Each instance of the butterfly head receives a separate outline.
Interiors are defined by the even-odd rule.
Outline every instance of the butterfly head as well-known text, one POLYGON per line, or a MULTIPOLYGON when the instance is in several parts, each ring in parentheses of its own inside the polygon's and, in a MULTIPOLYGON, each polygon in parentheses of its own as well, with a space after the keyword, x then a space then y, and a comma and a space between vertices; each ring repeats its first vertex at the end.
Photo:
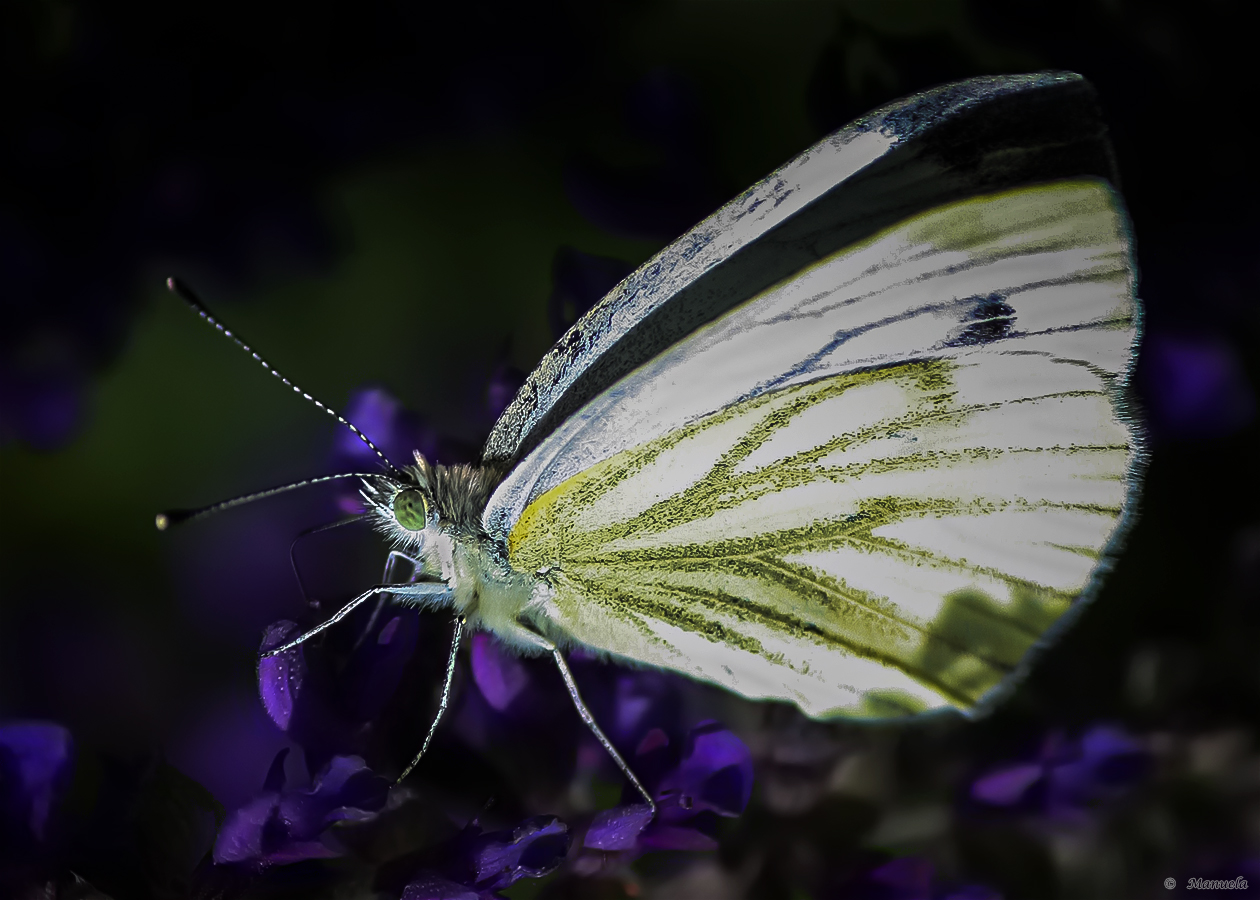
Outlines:
POLYGON ((367 511, 378 531, 382 533, 394 548, 414 557, 419 557, 427 545, 431 546, 441 532, 441 518, 434 493, 433 472, 421 456, 417 456, 417 465, 409 466, 382 475, 362 478, 361 495, 367 504, 367 511))
POLYGON ((475 541, 486 538, 480 517, 491 493, 499 480, 491 469, 465 465, 446 466, 430 464, 421 453, 415 452, 415 464, 389 473, 363 479, 362 495, 377 528, 395 548, 416 558, 428 556, 441 545, 454 541, 475 541))
POLYGON ((417 487, 405 487, 395 492, 392 504, 393 523, 411 534, 422 534, 426 528, 437 526, 436 508, 427 491, 417 487))

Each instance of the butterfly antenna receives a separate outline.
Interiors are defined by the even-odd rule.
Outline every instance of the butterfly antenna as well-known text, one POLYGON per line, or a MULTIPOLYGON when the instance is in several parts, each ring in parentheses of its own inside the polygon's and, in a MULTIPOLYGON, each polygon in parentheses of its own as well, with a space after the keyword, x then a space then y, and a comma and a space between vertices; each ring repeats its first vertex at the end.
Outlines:
MULTIPOLYGON (((223 510, 296 489, 337 479, 350 478, 378 479, 382 477, 379 473, 342 473, 311 478, 251 493, 215 503, 201 508, 168 510, 157 514, 155 523, 158 530, 164 531, 171 527, 191 520, 205 517, 223 510)), ((359 516, 344 522, 356 521, 363 516, 359 516)))
MULTIPOLYGON (((215 318, 191 289, 178 279, 171 277, 167 279, 168 289, 182 300, 205 321, 248 353, 267 371, 304 398, 345 426, 374 453, 394 476, 401 476, 399 470, 361 430, 334 410, 293 383, 239 337, 215 318)), ((205 510, 207 512, 226 504, 218 504, 205 510)), ((264 496, 280 489, 274 489, 257 496, 264 496)), ((224 502, 228 505, 235 505, 237 500, 224 502)))

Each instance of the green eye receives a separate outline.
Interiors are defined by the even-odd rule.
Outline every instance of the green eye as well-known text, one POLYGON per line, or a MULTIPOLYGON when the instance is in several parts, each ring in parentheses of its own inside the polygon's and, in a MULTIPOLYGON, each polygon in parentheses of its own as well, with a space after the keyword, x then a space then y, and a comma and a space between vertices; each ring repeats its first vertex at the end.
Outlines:
POLYGON ((398 523, 404 528, 411 531, 421 531, 426 527, 428 519, 429 505, 425 496, 420 490, 406 490, 398 493, 394 499, 393 508, 394 515, 398 523))

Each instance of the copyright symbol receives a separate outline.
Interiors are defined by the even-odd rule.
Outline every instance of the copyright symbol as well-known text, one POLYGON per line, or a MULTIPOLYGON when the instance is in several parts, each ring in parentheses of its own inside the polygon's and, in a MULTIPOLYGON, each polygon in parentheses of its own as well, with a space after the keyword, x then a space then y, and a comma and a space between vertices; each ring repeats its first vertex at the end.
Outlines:
POLYGON ((1169 877, 1164 880, 1163 884, 1166 889, 1171 890, 1175 888, 1177 883, 1175 879, 1171 877, 1169 877))

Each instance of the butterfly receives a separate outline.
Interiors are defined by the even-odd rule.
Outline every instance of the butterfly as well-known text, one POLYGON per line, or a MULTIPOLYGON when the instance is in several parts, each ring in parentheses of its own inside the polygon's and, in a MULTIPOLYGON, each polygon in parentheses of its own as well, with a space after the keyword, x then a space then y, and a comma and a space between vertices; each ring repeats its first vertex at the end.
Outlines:
POLYGON ((1143 465, 1141 423, 1127 396, 1140 322, 1130 228, 1093 89, 1075 73, 1042 73, 960 81, 893 103, 834 133, 731 201, 631 274, 572 328, 540 363, 495 425, 478 465, 443 466, 416 453, 412 464, 359 473, 367 515, 418 577, 366 591, 318 627, 269 652, 284 653, 373 597, 453 612, 457 620, 437 722, 445 708, 463 629, 485 629, 519 653, 552 654, 584 719, 651 806, 650 798, 584 707, 562 653, 571 647, 678 672, 751 698, 793 703, 810 717, 890 717, 950 708, 971 712, 986 708, 1027 670, 1031 656, 1094 595, 1133 518, 1143 465))

